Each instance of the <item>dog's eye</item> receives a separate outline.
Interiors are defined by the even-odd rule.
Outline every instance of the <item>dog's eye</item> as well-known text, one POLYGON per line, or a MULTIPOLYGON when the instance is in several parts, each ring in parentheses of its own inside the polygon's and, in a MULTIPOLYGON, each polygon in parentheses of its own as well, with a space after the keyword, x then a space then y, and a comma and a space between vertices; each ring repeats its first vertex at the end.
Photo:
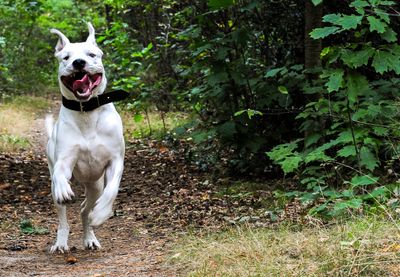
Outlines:
POLYGON ((93 58, 96 57, 96 54, 92 53, 89 53, 88 55, 93 58))
POLYGON ((69 56, 66 56, 62 59, 67 60, 69 59, 69 56))

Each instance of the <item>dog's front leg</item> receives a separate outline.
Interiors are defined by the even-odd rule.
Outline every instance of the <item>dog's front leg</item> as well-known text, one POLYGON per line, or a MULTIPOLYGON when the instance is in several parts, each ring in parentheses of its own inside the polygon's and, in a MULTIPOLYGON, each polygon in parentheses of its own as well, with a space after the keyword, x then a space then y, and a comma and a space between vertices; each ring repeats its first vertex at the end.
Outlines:
POLYGON ((71 179, 72 175, 72 171, 76 161, 71 159, 60 159, 56 163, 54 167, 54 171, 52 175, 52 194, 54 202, 61 204, 71 200, 75 196, 71 188, 69 180, 71 179))
POLYGON ((59 221, 57 233, 57 238, 55 244, 51 247, 50 252, 53 253, 57 251, 63 252, 69 250, 68 243, 69 230, 69 226, 67 220, 67 212, 65 202, 72 199, 74 195, 69 182, 72 176, 72 170, 75 163, 73 159, 62 159, 55 163, 54 169, 52 173, 52 187, 51 185, 53 200, 56 207, 59 221))
POLYGON ((67 251, 69 251, 68 243, 69 231, 69 226, 67 220, 67 216, 66 205, 64 204, 60 204, 54 201, 57 211, 59 222, 57 233, 57 238, 55 244, 50 248, 50 252, 53 253, 57 251, 63 253, 67 251))
POLYGON ((118 192, 123 170, 123 156, 119 158, 112 161, 110 165, 106 168, 105 177, 105 187, 103 192, 99 199, 97 200, 93 210, 89 215, 89 221, 91 226, 98 226, 102 224, 107 219, 112 216, 112 209, 113 203, 118 193, 118 192))

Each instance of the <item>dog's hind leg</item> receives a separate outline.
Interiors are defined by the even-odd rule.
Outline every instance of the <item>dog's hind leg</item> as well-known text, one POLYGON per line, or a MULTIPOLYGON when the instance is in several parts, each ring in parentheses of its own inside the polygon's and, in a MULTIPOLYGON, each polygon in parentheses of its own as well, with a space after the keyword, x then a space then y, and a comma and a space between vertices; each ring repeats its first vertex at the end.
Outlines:
POLYGON ((85 184, 85 199, 81 205, 82 209, 81 210, 81 214, 83 229, 83 244, 86 249, 97 249, 101 248, 101 246, 95 235, 92 227, 89 223, 89 213, 93 208, 97 200, 102 193, 104 186, 104 176, 94 183, 85 184))
POLYGON ((116 159, 110 163, 105 172, 105 185, 104 190, 101 195, 97 200, 93 209, 89 215, 89 224, 92 226, 98 226, 102 224, 107 219, 112 216, 112 209, 113 203, 118 193, 120 183, 122 175, 123 169, 123 155, 120 159, 116 159))
POLYGON ((59 222, 57 233, 57 238, 55 244, 51 247, 50 252, 53 253, 57 251, 64 253, 65 251, 69 251, 68 242, 69 230, 69 226, 67 220, 67 214, 66 205, 64 204, 60 204, 56 202, 54 202, 57 210, 59 222))

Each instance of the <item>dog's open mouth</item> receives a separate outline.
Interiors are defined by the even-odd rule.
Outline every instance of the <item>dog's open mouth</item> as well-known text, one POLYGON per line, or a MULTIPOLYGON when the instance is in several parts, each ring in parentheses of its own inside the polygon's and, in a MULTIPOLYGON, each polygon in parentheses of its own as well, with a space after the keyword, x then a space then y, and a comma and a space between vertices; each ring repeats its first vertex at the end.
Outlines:
POLYGON ((89 99, 92 94, 94 89, 101 83, 102 79, 102 74, 100 73, 94 74, 92 75, 85 71, 79 71, 67 76, 61 76, 61 80, 66 87, 73 92, 76 97, 81 100, 85 100, 89 99))

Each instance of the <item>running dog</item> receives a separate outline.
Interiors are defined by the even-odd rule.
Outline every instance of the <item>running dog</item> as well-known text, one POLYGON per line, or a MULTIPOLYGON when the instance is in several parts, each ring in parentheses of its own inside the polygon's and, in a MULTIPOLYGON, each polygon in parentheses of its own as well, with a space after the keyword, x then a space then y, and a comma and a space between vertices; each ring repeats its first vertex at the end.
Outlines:
POLYGON ((95 31, 92 25, 88 23, 89 34, 85 42, 73 43, 59 30, 51 29, 51 33, 58 35, 58 41, 55 48, 55 56, 59 62, 58 79, 63 100, 58 119, 54 125, 51 116, 46 117, 46 127, 49 138, 47 149, 48 164, 51 177, 51 189, 53 200, 57 210, 59 223, 55 244, 50 248, 51 253, 69 251, 68 243, 69 229, 67 218, 66 204, 75 196, 71 188, 71 182, 85 186, 85 199, 81 205, 81 216, 83 227, 83 244, 86 249, 97 249, 101 246, 94 233, 93 227, 101 224, 107 220, 112 214, 113 203, 117 195, 123 170, 125 146, 121 119, 114 106, 109 100, 108 93, 103 94, 105 90, 107 81, 102 61, 102 52, 95 42, 95 31))

